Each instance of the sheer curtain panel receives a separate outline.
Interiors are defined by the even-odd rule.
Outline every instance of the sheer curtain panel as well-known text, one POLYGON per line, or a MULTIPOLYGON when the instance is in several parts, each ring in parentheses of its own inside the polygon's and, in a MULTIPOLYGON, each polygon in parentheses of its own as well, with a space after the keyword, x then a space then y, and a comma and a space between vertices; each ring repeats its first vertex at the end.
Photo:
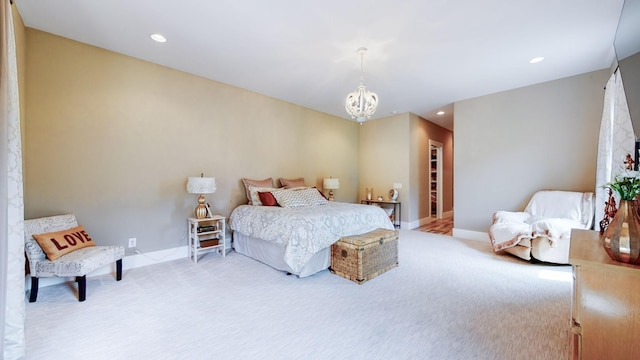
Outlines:
MULTIPOLYGON (((617 70, 611 76, 606 85, 602 120, 600 130, 597 159, 596 178, 596 187, 595 192, 596 196, 595 219, 594 226, 595 230, 600 230, 599 224, 604 215, 604 208, 608 195, 604 187, 609 182, 623 169, 626 154, 634 155, 635 143, 635 136, 630 116, 622 81, 619 70, 617 70)), ((619 205, 619 198, 615 202, 619 205)))
POLYGON ((25 283, 24 242, 23 238, 24 226, 23 185, 19 103, 16 53, 12 14, 12 7, 8 0, 2 0, 0 7, 1 26, 0 31, 0 168, 0 240, 0 298, 2 325, 0 332, 2 336, 2 359, 20 359, 26 356, 25 335, 25 283))

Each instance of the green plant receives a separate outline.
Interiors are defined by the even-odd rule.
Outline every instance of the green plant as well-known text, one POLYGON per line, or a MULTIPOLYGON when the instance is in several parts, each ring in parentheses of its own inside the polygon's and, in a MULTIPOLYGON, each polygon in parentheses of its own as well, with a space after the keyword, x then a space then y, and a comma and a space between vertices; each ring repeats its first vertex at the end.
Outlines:
POLYGON ((634 200, 637 195, 640 195, 640 172, 636 171, 627 170, 615 176, 614 180, 605 186, 617 192, 620 196, 621 200, 634 200))

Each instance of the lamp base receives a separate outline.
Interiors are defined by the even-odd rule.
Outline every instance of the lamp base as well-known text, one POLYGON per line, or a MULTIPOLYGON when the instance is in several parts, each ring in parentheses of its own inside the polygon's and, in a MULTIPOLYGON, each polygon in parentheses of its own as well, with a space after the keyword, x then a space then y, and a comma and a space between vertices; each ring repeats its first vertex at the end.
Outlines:
POLYGON ((205 206, 203 205, 198 205, 195 210, 195 216, 198 220, 199 219, 207 218, 207 210, 205 206))
POLYGON ((206 200, 204 195, 200 194, 198 198, 198 205, 195 209, 195 216, 198 220, 199 219, 207 218, 207 209, 205 205, 206 200))
POLYGON ((328 201, 334 201, 334 195, 333 190, 330 190, 329 193, 328 201))

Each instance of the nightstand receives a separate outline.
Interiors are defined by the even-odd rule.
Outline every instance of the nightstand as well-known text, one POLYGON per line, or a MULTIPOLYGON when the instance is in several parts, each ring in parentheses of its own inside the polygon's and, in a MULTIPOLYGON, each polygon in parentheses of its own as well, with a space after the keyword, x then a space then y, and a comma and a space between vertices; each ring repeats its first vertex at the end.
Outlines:
POLYGON ((390 216, 390 219, 396 229, 401 229, 401 202, 397 201, 372 200, 361 200, 361 204, 376 205, 382 207, 386 207, 393 206, 393 212, 390 216))
POLYGON ((212 251, 218 251, 224 258, 226 255, 225 246, 226 230, 225 217, 216 215, 212 217, 199 219, 195 218, 188 218, 188 239, 189 257, 196 265, 198 260, 198 255, 204 253, 212 251))

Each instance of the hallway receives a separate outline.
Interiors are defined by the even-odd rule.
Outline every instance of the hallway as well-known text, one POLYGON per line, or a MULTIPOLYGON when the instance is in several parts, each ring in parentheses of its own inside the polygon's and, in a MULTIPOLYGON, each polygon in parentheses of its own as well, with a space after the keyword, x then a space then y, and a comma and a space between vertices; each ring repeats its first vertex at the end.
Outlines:
POLYGON ((416 230, 426 232, 441 234, 452 236, 453 221, 453 217, 448 217, 446 218, 434 220, 430 222, 415 229, 416 230))

